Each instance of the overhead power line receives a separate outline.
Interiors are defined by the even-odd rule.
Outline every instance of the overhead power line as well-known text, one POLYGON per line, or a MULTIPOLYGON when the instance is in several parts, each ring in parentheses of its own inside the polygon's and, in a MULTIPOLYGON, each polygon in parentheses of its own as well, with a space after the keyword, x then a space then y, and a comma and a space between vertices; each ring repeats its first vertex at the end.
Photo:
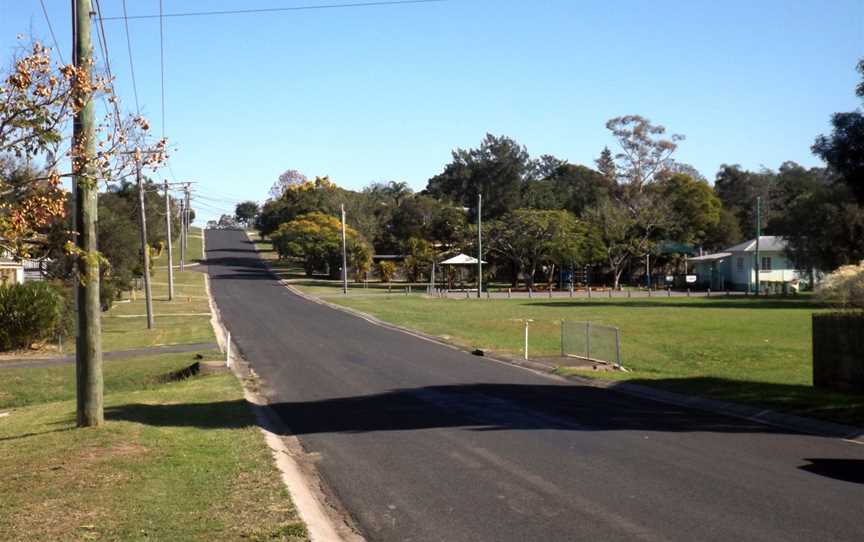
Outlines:
POLYGON ((136 79, 135 75, 131 39, 128 22, 126 0, 122 0, 123 16, 124 20, 128 54, 129 58, 131 78, 132 80, 133 90, 137 114, 140 116, 140 108, 138 96, 136 79))
MULTIPOLYGON (((211 16, 265 13, 318 10, 348 8, 355 8, 380 6, 437 3, 444 2, 449 0, 392 0, 388 1, 359 2, 334 4, 268 8, 260 8, 227 10, 183 12, 137 15, 129 16, 128 19, 145 19, 211 16)), ((124 17, 105 17, 105 21, 124 19, 124 17)))
POLYGON ((55 34, 44 0, 40 0, 41 7, 51 36, 59 58, 62 64, 65 64, 60 46, 55 34))
MULTIPOLYGON (((108 48, 107 39, 101 19, 101 6, 99 0, 95 0, 96 15, 99 20, 99 26, 96 33, 97 37, 105 64, 106 74, 110 82, 112 89, 115 85, 113 74, 111 69, 108 48)), ((118 127, 122 124, 120 112, 116 100, 112 100, 113 109, 118 127)), ((107 100, 103 94, 103 101, 107 102, 107 100)), ((107 103, 105 103, 106 108, 109 108, 107 103)))
POLYGON ((163 29, 164 25, 163 4, 163 0, 159 0, 159 27, 160 49, 160 77, 161 99, 161 126, 162 138, 165 139, 165 95, 164 72, 164 33, 163 29))

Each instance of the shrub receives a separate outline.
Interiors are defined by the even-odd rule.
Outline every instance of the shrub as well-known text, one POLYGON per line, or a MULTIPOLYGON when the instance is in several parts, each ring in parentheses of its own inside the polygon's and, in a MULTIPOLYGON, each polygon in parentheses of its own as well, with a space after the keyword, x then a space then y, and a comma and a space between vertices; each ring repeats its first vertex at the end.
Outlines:
POLYGON ((391 283, 394 277, 396 272, 396 265, 391 261, 380 261, 377 265, 377 270, 380 277, 381 282, 391 283))
MULTIPOLYGON (((281 225, 275 233, 271 235, 273 246, 280 258, 295 258, 302 259, 305 272, 309 277, 316 271, 327 269, 332 278, 339 278, 342 262, 342 249, 341 222, 338 218, 316 212, 301 216, 290 222, 281 225)), ((353 265, 357 269, 368 269, 368 262, 371 261, 372 250, 365 238, 351 227, 346 227, 346 248, 349 265, 353 265)))
POLYGON ((838 308, 851 309, 864 309, 864 261, 858 265, 842 266, 827 276, 817 290, 818 297, 823 301, 838 308))
POLYGON ((0 286, 0 350, 27 348, 37 341, 51 338, 68 326, 70 318, 68 310, 69 300, 58 287, 42 282, 29 282, 29 283, 6 286, 0 286))

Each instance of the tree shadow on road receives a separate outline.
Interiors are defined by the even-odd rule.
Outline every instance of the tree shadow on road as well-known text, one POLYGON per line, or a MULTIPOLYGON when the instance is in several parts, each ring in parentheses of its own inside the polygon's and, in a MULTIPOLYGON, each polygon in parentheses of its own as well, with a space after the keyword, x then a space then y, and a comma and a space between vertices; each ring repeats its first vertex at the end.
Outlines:
MULTIPOLYGON (((566 385, 465 384, 399 389, 377 394, 308 401, 280 402, 271 405, 291 435, 328 433, 356 433, 417 430, 441 428, 461 428, 472 431, 523 430, 688 432, 737 433, 791 433, 785 430, 739 419, 664 404, 594 387, 566 385)), ((107 417, 161 426, 193 426, 208 429, 243 426, 236 418, 236 401, 225 403, 155 405, 131 404, 110 408, 106 412, 107 417)))
POLYGON ((858 459, 805 458, 810 463, 799 468, 804 471, 837 480, 860 484, 864 484, 864 460, 858 459))

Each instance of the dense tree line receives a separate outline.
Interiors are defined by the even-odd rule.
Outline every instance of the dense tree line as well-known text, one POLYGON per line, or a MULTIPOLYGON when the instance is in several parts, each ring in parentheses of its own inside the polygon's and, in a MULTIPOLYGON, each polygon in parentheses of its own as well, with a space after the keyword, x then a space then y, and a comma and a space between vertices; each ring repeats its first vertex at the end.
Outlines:
MULTIPOLYGON (((659 264, 674 270, 685 256, 683 246, 714 252, 754 236, 757 229, 756 199, 763 200, 761 232, 788 238, 792 260, 803 270, 815 268, 826 270, 864 258, 864 116, 858 111, 833 116, 833 134, 817 137, 812 151, 826 162, 826 167, 805 168, 790 160, 775 170, 750 171, 734 164, 722 165, 712 184, 692 166, 675 161, 675 153, 683 137, 636 114, 614 118, 606 124, 617 142, 617 152, 603 147, 592 167, 567 162, 546 154, 533 159, 526 148, 510 137, 487 134, 477 148, 453 150, 450 162, 417 194, 402 182, 375 183, 360 191, 342 189, 323 176, 311 181, 295 170, 286 171, 271 188, 271 197, 260 209, 255 222, 264 235, 278 236, 297 221, 322 220, 321 215, 338 217, 344 204, 353 239, 378 254, 405 255, 404 273, 414 281, 427 277, 433 260, 462 251, 473 254, 476 249, 477 198, 482 195, 484 257, 490 261, 489 273, 516 282, 520 277, 530 286, 535 280, 552 281, 557 270, 592 266, 615 287, 635 260, 652 253, 659 264)), ((253 201, 238 207, 238 218, 247 222, 257 209, 253 201)), ((335 255, 310 266, 332 270, 335 255)), ((281 251, 286 256, 308 253, 308 249, 281 251)), ((864 98, 864 82, 857 91, 864 98)), ((864 60, 858 68, 864 74, 864 60)))
MULTIPOLYGON (((100 268, 100 297, 103 310, 107 310, 122 292, 132 290, 134 280, 143 277, 143 259, 141 253, 139 192, 136 183, 125 181, 110 187, 99 195, 97 233, 102 264, 100 268)), ((38 255, 50 262, 48 271, 51 278, 68 282, 74 279, 74 260, 68 249, 71 240, 72 220, 71 214, 67 211, 65 220, 54 223, 46 233, 46 242, 38 255)), ((165 215, 165 200, 159 185, 148 180, 144 183, 145 197, 145 214, 147 222, 147 241, 151 256, 151 265, 164 265, 166 258, 162 258, 167 248, 167 227, 165 215)), ((179 204, 171 198, 171 227, 174 240, 178 241, 180 229, 179 204)), ((66 205, 68 210, 72 202, 67 197, 66 205)))

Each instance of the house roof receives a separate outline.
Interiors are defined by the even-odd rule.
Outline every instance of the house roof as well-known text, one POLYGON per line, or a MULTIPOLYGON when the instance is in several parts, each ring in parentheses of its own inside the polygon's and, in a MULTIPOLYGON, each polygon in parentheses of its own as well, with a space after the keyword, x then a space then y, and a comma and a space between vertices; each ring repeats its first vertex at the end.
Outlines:
MULTIPOLYGON (((774 251, 779 252, 785 250, 787 246, 787 242, 782 237, 776 236, 759 236, 759 245, 760 251, 774 251)), ((726 249, 726 252, 755 252, 756 248, 756 240, 755 238, 726 249)))
MULTIPOLYGON (((442 262, 441 261, 441 265, 475 265, 478 263, 478 259, 461 253, 460 254, 442 262)), ((486 263, 485 261, 482 263, 486 263)))
POLYGON ((687 261, 692 262, 700 262, 721 260, 722 259, 730 256, 733 254, 730 252, 721 252, 695 257, 687 258, 687 261))

